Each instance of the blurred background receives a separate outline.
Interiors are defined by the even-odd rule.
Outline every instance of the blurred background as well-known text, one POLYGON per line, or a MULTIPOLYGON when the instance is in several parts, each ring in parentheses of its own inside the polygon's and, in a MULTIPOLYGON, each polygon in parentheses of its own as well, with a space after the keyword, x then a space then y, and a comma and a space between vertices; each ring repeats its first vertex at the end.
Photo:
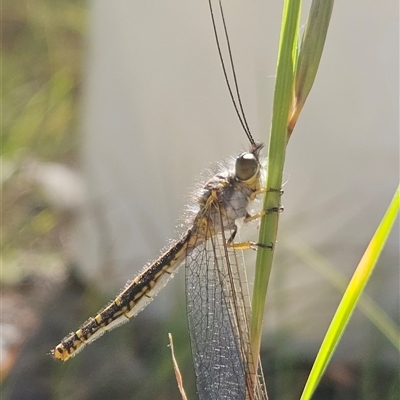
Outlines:
MULTIPOLYGON (((66 335, 105 304, 179 233, 185 205, 190 203, 190 189, 203 180, 201 173, 217 162, 236 155, 249 146, 232 107, 220 67, 207 2, 174 0, 163 2, 44 0, 3 2, 2 187, 2 255, 1 292, 2 399, 179 399, 166 333, 173 333, 175 350, 189 398, 196 399, 185 310, 184 271, 180 272, 149 306, 131 322, 101 338, 65 365, 52 360, 47 353, 66 335)), ((399 37, 398 4, 395 0, 360 1, 336 2, 317 79, 289 145, 286 159, 283 204, 286 210, 281 214, 276 258, 267 301, 262 359, 271 399, 297 399, 342 293, 341 285, 347 283, 387 207, 399 181, 399 37)), ((395 399, 399 396, 399 353, 387 336, 399 330, 399 228, 397 224, 367 288, 363 305, 355 312, 315 399, 395 399), (380 318, 381 324, 371 322, 371 315, 380 318)), ((223 3, 242 97, 254 138, 268 143, 281 10, 280 2, 245 2, 237 0, 223 3)))

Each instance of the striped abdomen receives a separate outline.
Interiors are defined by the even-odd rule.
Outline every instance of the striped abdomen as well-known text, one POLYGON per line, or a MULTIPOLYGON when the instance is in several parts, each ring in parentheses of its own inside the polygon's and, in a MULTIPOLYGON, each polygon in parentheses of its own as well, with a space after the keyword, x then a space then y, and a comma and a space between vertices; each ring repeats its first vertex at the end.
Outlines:
POLYGON ((52 355, 57 359, 64 361, 75 355, 83 349, 86 345, 91 343, 106 332, 126 322, 141 311, 164 286, 184 259, 188 248, 192 247, 196 244, 196 240, 190 228, 184 236, 126 286, 124 290, 107 306, 96 314, 97 315, 88 319, 77 331, 69 334, 51 351, 52 355))

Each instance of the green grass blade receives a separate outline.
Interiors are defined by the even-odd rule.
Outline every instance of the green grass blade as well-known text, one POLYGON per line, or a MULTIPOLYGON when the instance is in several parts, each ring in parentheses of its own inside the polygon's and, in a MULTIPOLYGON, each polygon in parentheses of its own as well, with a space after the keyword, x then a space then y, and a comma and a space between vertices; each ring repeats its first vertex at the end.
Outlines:
POLYGON ((390 205, 368 246, 346 290, 335 314, 318 353, 302 394, 301 400, 306 400, 310 399, 316 388, 334 352, 356 306, 363 291, 373 271, 377 261, 386 242, 398 214, 400 203, 400 187, 398 187, 390 205))
MULTIPOLYGON (((293 90, 294 70, 296 63, 298 28, 301 5, 300 0, 286 0, 284 4, 277 68, 270 139, 268 153, 268 174, 266 188, 280 190, 282 183, 282 178, 287 138, 287 125, 293 90)), ((273 259, 274 249, 259 247, 257 254, 255 278, 253 293, 251 329, 251 351, 256 360, 260 350, 262 326, 267 288, 273 259)), ((279 214, 275 212, 265 214, 261 220, 259 242, 266 245, 275 244, 276 238, 279 214)), ((268 191, 264 199, 263 210, 279 207, 280 201, 280 193, 276 191, 268 191)))
POLYGON ((333 8, 334 0, 313 0, 308 17, 304 32, 301 41, 295 74, 294 95, 292 107, 292 113, 288 124, 289 136, 292 132, 307 98, 311 90, 317 73, 325 42, 332 12, 333 8))
MULTIPOLYGON (((283 245, 286 250, 292 253, 309 265, 318 273, 322 276, 334 287, 341 293, 345 292, 347 285, 347 280, 346 276, 325 258, 307 244, 297 237, 293 237, 289 239, 280 240, 280 245, 283 245)), ((364 292, 358 303, 358 308, 390 342, 400 353, 400 329, 393 319, 369 296, 364 292)))
MULTIPOLYGON (((298 52, 299 21, 301 8, 301 0, 286 0, 284 4, 279 49, 270 138, 269 144, 267 169, 268 173, 266 186, 268 190, 265 197, 263 207, 265 211, 278 207, 280 203, 280 195, 276 190, 281 188, 286 145, 289 139, 295 124, 293 117, 295 110, 297 119, 314 82, 326 37, 333 6, 333 0, 314 0, 311 7, 306 29, 302 39, 301 46, 298 52), (300 98, 302 107, 295 108, 300 98)), ((266 295, 274 251, 264 248, 259 248, 257 253, 256 270, 253 294, 251 331, 252 353, 255 357, 259 353, 261 338, 261 331, 266 295)), ((275 244, 276 240, 279 215, 273 212, 265 215, 261 220, 259 242, 266 245, 275 244)))
MULTIPOLYGON (((292 115, 296 97, 295 88, 295 77, 300 75, 300 66, 302 75, 306 82, 307 95, 311 89, 317 71, 330 18, 326 18, 332 12, 333 0, 327 0, 329 12, 322 12, 325 16, 321 24, 321 10, 327 7, 315 0, 311 12, 315 16, 309 18, 309 33, 303 37, 302 46, 298 52, 299 28, 299 23, 301 7, 301 0, 285 0, 284 4, 280 37, 271 128, 268 152, 267 177, 266 187, 267 191, 264 199, 263 208, 265 214, 261 219, 260 228, 259 243, 273 248, 259 246, 257 254, 255 278, 252 301, 251 340, 251 353, 257 361, 261 343, 262 325, 265 303, 277 235, 279 212, 267 212, 280 207, 280 189, 282 185, 282 180, 286 146, 294 126, 289 125, 292 115), (312 42, 318 30, 322 30, 324 39, 317 52, 312 42), (304 60, 299 62, 298 55, 302 56, 304 60)), ((308 97, 304 96, 303 104, 308 97)))

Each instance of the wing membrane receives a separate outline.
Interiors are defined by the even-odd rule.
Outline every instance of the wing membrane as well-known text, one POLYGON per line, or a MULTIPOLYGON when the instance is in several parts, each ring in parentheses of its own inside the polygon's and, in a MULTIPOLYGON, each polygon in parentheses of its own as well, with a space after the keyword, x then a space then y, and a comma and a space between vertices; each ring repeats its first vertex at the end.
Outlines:
POLYGON ((255 379, 258 394, 254 397, 250 388, 253 387, 251 371, 255 370, 251 363, 249 337, 249 319, 250 311, 247 285, 242 257, 236 252, 234 248, 227 245, 228 239, 233 233, 223 227, 222 211, 214 202, 213 209, 209 208, 209 212, 214 212, 217 207, 221 228, 220 232, 215 234, 215 218, 209 218, 206 210, 203 220, 209 221, 207 239, 200 244, 196 245, 186 258, 186 276, 188 317, 195 371, 197 378, 197 388, 200 399, 222 399, 243 400, 249 398, 265 399, 264 391, 259 383, 259 378, 255 379))

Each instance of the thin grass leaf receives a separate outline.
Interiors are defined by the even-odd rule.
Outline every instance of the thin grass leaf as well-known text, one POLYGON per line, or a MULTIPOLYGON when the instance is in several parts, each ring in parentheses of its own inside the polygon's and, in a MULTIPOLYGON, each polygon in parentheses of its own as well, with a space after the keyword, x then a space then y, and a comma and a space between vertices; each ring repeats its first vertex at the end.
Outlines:
POLYGON ((298 29, 301 5, 300 0, 286 0, 284 5, 278 59, 271 131, 268 152, 268 162, 267 169, 268 173, 266 185, 268 189, 264 199, 263 208, 266 212, 261 220, 259 242, 267 247, 272 245, 272 249, 259 246, 257 254, 255 278, 253 293, 251 328, 251 352, 255 361, 257 361, 261 343, 262 323, 264 312, 266 295, 276 240, 279 214, 278 212, 267 212, 280 207, 280 189, 282 185, 282 179, 287 139, 287 124, 289 115, 293 89, 294 69, 296 62, 295 57, 297 53, 298 29))
MULTIPOLYGON (((325 258, 304 242, 298 238, 293 237, 288 240, 280 240, 280 245, 282 245, 290 252, 294 254, 309 265, 329 282, 334 287, 342 294, 346 290, 347 282, 346 276, 325 258)), ((390 342, 400 353, 400 329, 392 318, 369 296, 364 292, 358 303, 359 309, 390 342)))
MULTIPOLYGON (((298 53, 298 40, 301 0, 286 0, 284 4, 278 59, 270 139, 269 144, 268 155, 266 193, 263 206, 266 215, 261 219, 259 243, 274 246, 276 242, 279 214, 274 212, 268 214, 268 210, 280 208, 280 194, 277 190, 282 187, 282 178, 285 155, 285 149, 302 108, 313 85, 324 45, 333 5, 333 0, 314 0, 311 7, 306 30, 303 36, 300 49, 298 53)), ((260 350, 262 321, 268 284, 274 252, 266 248, 259 247, 257 254, 255 279, 253 293, 251 333, 252 353, 255 358, 260 350)))
POLYGON ((338 344, 364 289, 372 273, 393 226, 399 211, 400 201, 400 186, 399 186, 388 209, 369 244, 344 294, 341 302, 334 316, 318 353, 301 397, 301 400, 307 400, 311 398, 338 344))
POLYGON ((294 96, 293 99, 291 116, 288 125, 288 140, 297 122, 299 116, 313 85, 317 73, 325 42, 334 3, 334 0, 313 0, 301 42, 295 74, 294 96))

